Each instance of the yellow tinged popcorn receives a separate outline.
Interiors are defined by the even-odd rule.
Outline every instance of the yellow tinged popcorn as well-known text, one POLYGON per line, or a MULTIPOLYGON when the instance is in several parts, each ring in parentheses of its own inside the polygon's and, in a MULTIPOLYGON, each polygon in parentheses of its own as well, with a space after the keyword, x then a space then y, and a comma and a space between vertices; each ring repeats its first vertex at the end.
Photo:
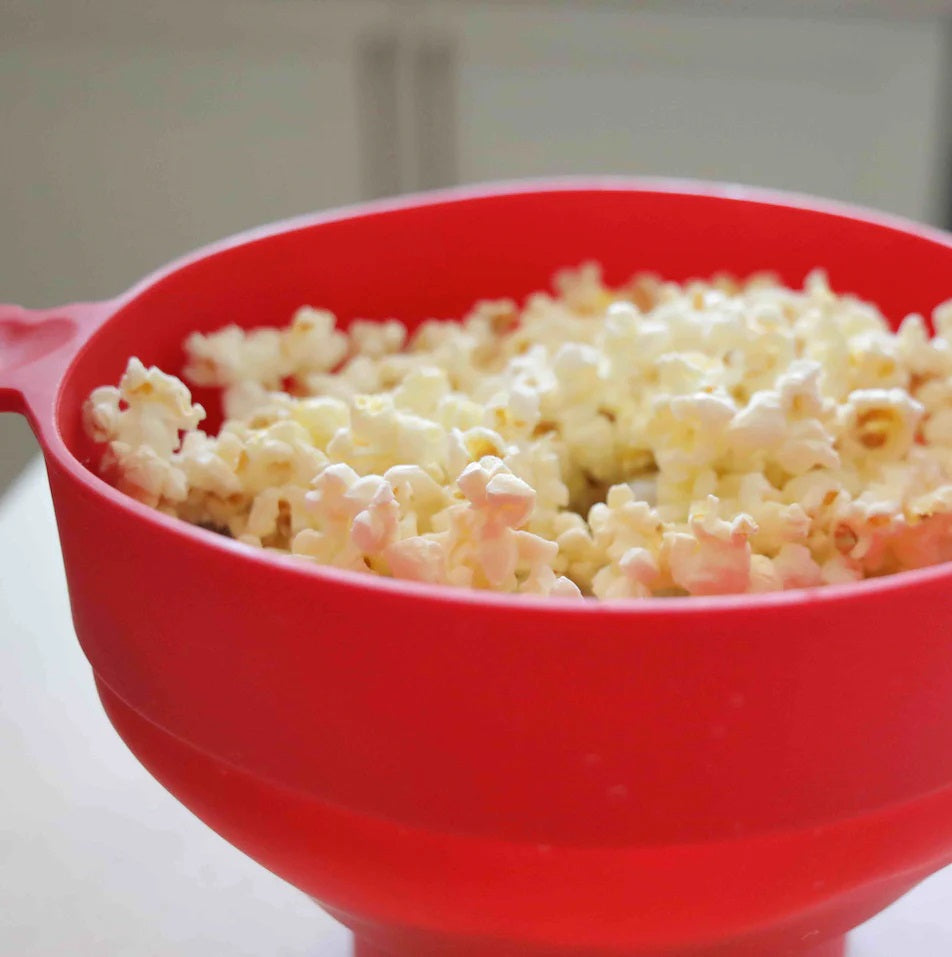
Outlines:
POLYGON ((183 381, 131 358, 119 385, 94 389, 82 410, 86 434, 104 446, 100 471, 120 489, 162 512, 227 534, 245 544, 310 562, 415 581, 529 594, 617 599, 761 592, 849 582, 952 559, 952 300, 936 308, 930 321, 911 313, 894 333, 874 305, 832 291, 822 270, 809 274, 801 291, 785 287, 768 275, 673 282, 643 273, 617 289, 606 287, 596 264, 558 273, 555 294, 534 293, 521 308, 511 300, 483 301, 459 321, 425 321, 409 334, 399 321, 354 320, 343 330, 328 311, 302 306, 285 329, 227 327, 187 338, 184 379, 196 386, 219 388, 226 420, 216 436, 199 429, 205 414, 183 381))

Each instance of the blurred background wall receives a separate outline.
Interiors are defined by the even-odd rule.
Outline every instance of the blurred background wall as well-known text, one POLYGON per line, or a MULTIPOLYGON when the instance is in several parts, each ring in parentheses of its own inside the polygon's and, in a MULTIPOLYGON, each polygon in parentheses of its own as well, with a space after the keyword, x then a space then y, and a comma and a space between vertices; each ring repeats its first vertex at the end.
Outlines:
MULTIPOLYGON (((645 3, 601 0, 240 0, 1 0, 0 10, 0 298, 33 306, 113 295, 159 264, 202 243, 261 222, 366 198, 469 181, 546 174, 595 172, 716 178, 803 191, 871 205, 941 225, 949 225, 952 203, 952 2, 921 0, 783 0, 645 3)), ((19 418, 0 417, 0 489, 35 448, 19 418)))

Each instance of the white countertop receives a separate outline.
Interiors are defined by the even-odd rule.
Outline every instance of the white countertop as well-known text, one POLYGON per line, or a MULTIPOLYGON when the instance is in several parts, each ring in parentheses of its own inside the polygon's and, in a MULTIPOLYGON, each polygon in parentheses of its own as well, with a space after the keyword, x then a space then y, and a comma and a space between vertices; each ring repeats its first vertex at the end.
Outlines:
MULTIPOLYGON (((227 844, 181 806, 134 759, 108 724, 96 697, 89 669, 73 635, 49 492, 41 462, 37 459, 0 501, 0 811, 0 954, 26 957, 345 957, 350 954, 350 935, 298 892, 227 844)), ((935 876, 853 935, 850 957, 947 957, 952 951, 952 867, 935 876)))

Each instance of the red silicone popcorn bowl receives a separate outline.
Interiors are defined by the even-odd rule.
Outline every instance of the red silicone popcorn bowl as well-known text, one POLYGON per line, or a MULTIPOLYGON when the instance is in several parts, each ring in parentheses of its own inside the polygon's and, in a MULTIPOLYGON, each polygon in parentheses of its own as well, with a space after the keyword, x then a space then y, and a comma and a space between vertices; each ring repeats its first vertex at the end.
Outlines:
POLYGON ((409 584, 280 560, 144 508, 94 476, 80 424, 81 403, 95 385, 116 381, 130 353, 175 372, 186 333, 224 325, 282 324, 301 303, 327 306, 342 318, 396 316, 411 326, 430 316, 459 316, 478 298, 520 296, 546 285, 556 267, 599 259, 610 283, 646 268, 674 278, 770 268, 795 285, 817 264, 827 268, 834 286, 873 299, 892 318, 930 309, 952 293, 952 237, 857 209, 733 187, 628 180, 582 180, 451 191, 318 215, 247 234, 179 261, 113 302, 67 306, 35 314, 5 306, 0 313, 0 408, 27 413, 47 456, 76 629, 112 723, 144 765, 177 797, 229 841, 310 895, 356 932, 361 957, 454 957, 680 955, 747 957, 842 954, 844 934, 952 859, 952 569, 942 566, 852 585, 767 595, 606 603, 512 597, 409 584))

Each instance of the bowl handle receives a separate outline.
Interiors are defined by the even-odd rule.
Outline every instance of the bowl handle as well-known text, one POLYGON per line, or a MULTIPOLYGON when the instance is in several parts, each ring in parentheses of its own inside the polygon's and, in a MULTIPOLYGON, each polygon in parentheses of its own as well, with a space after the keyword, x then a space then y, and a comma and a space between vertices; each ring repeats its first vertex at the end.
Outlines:
POLYGON ((91 335, 111 313, 112 301, 70 304, 45 310, 28 310, 20 306, 0 304, 0 412, 16 412, 27 416, 36 435, 53 423, 53 401, 61 379, 67 367, 91 335))

